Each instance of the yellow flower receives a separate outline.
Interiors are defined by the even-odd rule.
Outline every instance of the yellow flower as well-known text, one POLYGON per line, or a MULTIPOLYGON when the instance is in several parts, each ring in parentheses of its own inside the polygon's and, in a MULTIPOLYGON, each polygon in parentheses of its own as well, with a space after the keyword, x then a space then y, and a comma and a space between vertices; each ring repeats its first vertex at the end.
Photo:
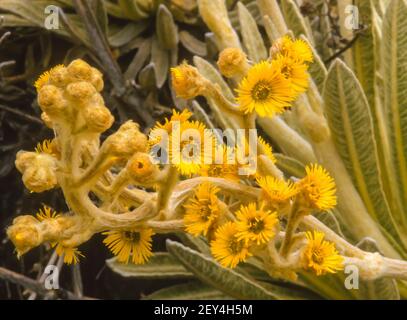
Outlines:
POLYGON ((50 73, 55 70, 64 66, 63 64, 59 64, 47 71, 46 71, 40 75, 38 79, 35 81, 34 85, 37 91, 37 92, 46 84, 47 84, 50 78, 50 73))
POLYGON ((153 255, 152 250, 152 235, 154 234, 152 229, 144 229, 140 230, 126 230, 104 232, 103 234, 108 236, 103 241, 103 242, 117 258, 118 261, 122 263, 128 264, 131 256, 131 261, 135 264, 143 264, 153 255))
POLYGON ((193 197, 184 206, 186 210, 184 217, 185 230, 195 236, 203 235, 206 236, 208 232, 214 224, 220 214, 219 201, 216 194, 221 190, 209 183, 204 183, 199 185, 193 197))
POLYGON ((286 107, 289 107, 291 102, 295 99, 289 81, 284 78, 279 69, 275 67, 269 62, 263 61, 253 66, 249 71, 246 77, 241 82, 236 90, 238 94, 237 100, 240 106, 241 111, 247 114, 255 111, 262 117, 268 116, 271 117, 276 114, 282 113, 286 107))
POLYGON ((180 97, 184 99, 192 99, 199 95, 203 94, 206 89, 207 85, 207 80, 201 76, 197 69, 190 65, 184 62, 178 66, 171 69, 172 81, 172 85, 176 93, 177 97, 180 97))
POLYGON ((285 78, 290 81, 292 90, 298 95, 306 91, 309 85, 309 78, 307 70, 309 68, 306 64, 287 56, 282 55, 278 55, 271 63, 277 67, 285 78))
POLYGON ((337 202, 335 181, 323 167, 317 164, 311 164, 306 167, 306 175, 303 179, 298 182, 303 203, 302 204, 309 208, 314 209, 322 210, 323 211, 328 210, 336 206, 337 202))
POLYGON ((343 269, 343 258, 338 252, 335 247, 334 243, 324 240, 325 235, 321 232, 315 231, 313 233, 309 232, 305 233, 308 240, 308 243, 302 253, 302 259, 305 269, 310 269, 314 271, 318 276, 323 275, 327 273, 335 273, 338 271, 343 269))
POLYGON ((45 141, 39 142, 35 148, 35 152, 40 154, 41 153, 45 153, 50 155, 55 156, 57 155, 56 151, 52 144, 52 141, 47 139, 45 141))
POLYGON ((222 266, 231 268, 235 268, 240 262, 243 262, 252 255, 249 251, 249 244, 242 240, 239 240, 236 235, 238 231, 236 223, 231 222, 229 221, 218 228, 215 235, 215 240, 211 241, 211 252, 214 257, 222 266))
POLYGON ((241 179, 238 174, 238 167, 236 163, 236 158, 235 151, 231 148, 223 145, 217 150, 220 155, 221 153, 221 163, 216 163, 215 158, 213 159, 213 163, 204 166, 201 170, 200 175, 210 177, 218 177, 237 182, 241 179))
POLYGON ((213 148, 209 150, 204 145, 211 142, 213 147, 215 143, 213 135, 209 130, 207 130, 204 124, 198 121, 187 121, 180 124, 179 137, 175 136, 176 132, 172 132, 169 139, 169 152, 171 164, 176 167, 181 174, 188 176, 199 173, 203 166, 211 161, 213 152, 213 148))
POLYGON ((285 36, 279 39, 273 44, 272 49, 273 54, 281 54, 288 57, 300 62, 313 62, 313 54, 311 49, 305 41, 301 39, 297 39, 293 40, 290 36, 285 36))
POLYGON ((298 190, 295 184, 290 181, 286 181, 282 179, 278 179, 271 176, 267 176, 263 177, 259 176, 256 180, 262 190, 263 195, 265 199, 269 202, 268 204, 275 209, 277 209, 283 206, 288 203, 291 198, 297 194, 298 190))
POLYGON ((60 216, 57 212, 50 207, 46 205, 43 205, 43 208, 39 209, 39 210, 36 214, 36 218, 41 222, 47 219, 52 219, 56 218, 60 216))
POLYGON ((258 210, 257 208, 257 204, 253 202, 245 206, 242 205, 240 209, 236 212, 237 222, 236 220, 237 231, 238 231, 236 235, 239 240, 243 240, 247 242, 253 242, 258 245, 267 243, 275 234, 278 221, 276 212, 272 212, 269 210, 264 210, 264 206, 263 202, 258 210))
POLYGON ((263 153, 274 163, 277 161, 273 153, 273 150, 270 144, 267 143, 263 138, 259 136, 258 138, 258 142, 262 149, 263 149, 263 153))
POLYGON ((76 248, 70 247, 66 247, 59 243, 58 243, 55 250, 58 256, 63 256, 64 258, 64 263, 69 264, 67 265, 74 264, 75 264, 79 262, 79 257, 84 257, 84 255, 76 248))

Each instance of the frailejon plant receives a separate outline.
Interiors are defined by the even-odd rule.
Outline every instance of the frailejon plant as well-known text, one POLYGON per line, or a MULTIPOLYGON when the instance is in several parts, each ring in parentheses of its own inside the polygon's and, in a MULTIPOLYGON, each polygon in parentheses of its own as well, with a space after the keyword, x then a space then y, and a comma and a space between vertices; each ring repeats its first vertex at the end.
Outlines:
POLYGON ((195 67, 185 62, 171 70, 172 86, 178 97, 189 100, 201 95, 205 98, 217 122, 224 129, 256 129, 258 123, 265 133, 252 144, 249 133, 238 143, 231 146, 205 128, 214 126, 209 118, 206 123, 191 120, 192 114, 187 110, 173 112, 172 116, 157 124, 146 137, 132 120, 125 123, 101 143, 100 135, 112 125, 113 119, 100 94, 104 86, 101 73, 80 59, 66 66, 56 66, 36 82, 43 121, 55 131, 55 140, 39 144, 35 152, 20 151, 15 164, 22 174, 25 186, 34 193, 58 187, 63 191, 70 213, 62 215, 45 206, 36 216, 28 215, 17 217, 7 231, 20 255, 45 242, 50 243, 68 264, 78 262, 82 254, 77 248, 98 232, 106 235, 104 242, 116 257, 107 264, 124 275, 143 275, 139 264, 151 265, 150 276, 195 276, 206 285, 181 285, 153 294, 151 298, 225 297, 260 299, 313 298, 315 294, 328 298, 397 298, 405 293, 403 281, 407 279, 407 263, 402 260, 405 256, 405 161, 403 91, 403 57, 401 53, 407 8, 403 0, 392 0, 387 7, 371 2, 373 36, 358 42, 345 58, 353 70, 340 60, 335 60, 327 71, 313 44, 312 32, 293 1, 281 1, 282 11, 276 1, 257 1, 271 45, 269 53, 255 21, 243 4, 238 4, 242 43, 230 23, 224 2, 220 0, 199 0, 200 15, 213 33, 220 52, 216 68, 203 58, 194 57, 195 67), (151 252, 152 238, 156 233, 176 233, 185 245, 167 240, 168 254, 151 252), (249 157, 255 147, 256 171, 239 172, 247 163, 224 161, 239 153, 249 157), (345 286, 347 269, 357 271, 360 281, 356 290, 345 286), (264 138, 274 141, 284 154, 275 154, 264 138), (215 142, 208 152, 200 142, 208 139, 215 142), (165 164, 156 162, 158 153, 165 153, 168 160, 165 164), (376 56, 372 61, 362 58, 363 49, 376 56), (222 161, 210 163, 216 154, 220 155, 222 161), (181 139, 174 139, 176 126, 181 139))

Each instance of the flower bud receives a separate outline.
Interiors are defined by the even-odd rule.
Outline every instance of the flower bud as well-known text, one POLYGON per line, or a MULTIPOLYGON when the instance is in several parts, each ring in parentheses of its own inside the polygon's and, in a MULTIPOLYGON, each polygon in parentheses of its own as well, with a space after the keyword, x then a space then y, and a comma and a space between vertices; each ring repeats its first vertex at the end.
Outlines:
POLYGON ((51 156, 47 154, 40 154, 28 152, 20 152, 17 154, 17 158, 15 162, 17 168, 23 175, 22 179, 24 184, 30 191, 39 193, 54 188, 57 184, 57 178, 55 173, 56 169, 56 159, 51 156))
POLYGON ((49 75, 49 80, 50 84, 52 84, 58 87, 63 87, 67 84, 68 80, 68 78, 67 69, 62 65, 60 65, 50 70, 49 75))
POLYGON ((41 244, 43 239, 37 227, 40 223, 35 217, 27 215, 23 216, 20 216, 14 219, 12 224, 7 230, 7 234, 8 236, 15 246, 19 256, 25 253, 31 249, 41 244))
POLYGON ((94 106, 89 106, 84 109, 83 115, 89 130, 100 133, 105 131, 110 128, 114 121, 114 118, 110 112, 105 106, 101 105, 96 105, 94 106))
POLYGON ((22 173, 33 163, 37 155, 35 152, 19 151, 16 156, 16 159, 15 164, 17 169, 22 173))
POLYGON ((45 85, 39 90, 38 95, 38 103, 42 110, 42 111, 46 112, 49 116, 57 116, 61 114, 65 110, 66 106, 66 102, 64 98, 61 90, 55 86, 51 85, 45 85))
POLYGON ((196 68, 184 62, 180 65, 174 68, 171 68, 172 81, 172 85, 175 91, 177 96, 186 99, 192 99, 199 95, 202 95, 205 91, 207 87, 207 81, 199 72, 196 68))
POLYGON ((92 78, 92 69, 90 65, 84 61, 80 59, 79 59, 72 61, 67 68, 67 71, 69 75, 69 77, 72 82, 81 81, 86 81, 90 82, 92 78))
POLYGON ((127 171, 132 179, 143 184, 155 184, 159 171, 158 167, 154 163, 153 165, 152 159, 150 155, 145 153, 136 153, 129 161, 127 165, 127 171))
POLYGON ((122 158, 128 158, 136 152, 146 152, 148 149, 148 143, 147 138, 144 134, 140 132, 137 124, 130 120, 125 123, 120 127, 118 131, 106 139, 104 144, 102 148, 106 151, 110 153, 114 156, 122 158))
POLYGON ((226 77, 231 78, 238 75, 244 76, 249 67, 247 60, 246 54, 240 49, 236 48, 227 48, 222 51, 219 56, 217 63, 219 69, 222 74, 226 77))
POLYGON ((79 100, 79 102, 83 102, 91 98, 96 92, 95 88, 94 87, 91 83, 84 81, 79 81, 81 82, 76 82, 72 83, 67 86, 66 90, 70 97, 73 99, 79 100))
POLYGON ((104 84, 103 80, 103 76, 101 72, 95 68, 91 68, 92 70, 91 82, 92 84, 98 92, 101 92, 103 90, 104 84))

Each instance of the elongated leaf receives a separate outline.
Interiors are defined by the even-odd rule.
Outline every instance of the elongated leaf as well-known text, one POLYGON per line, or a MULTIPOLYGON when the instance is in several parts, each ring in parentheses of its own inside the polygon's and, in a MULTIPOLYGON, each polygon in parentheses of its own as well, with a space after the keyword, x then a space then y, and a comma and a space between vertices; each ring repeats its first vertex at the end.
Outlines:
MULTIPOLYGON (((360 83, 364 90, 370 106, 374 108, 374 86, 375 64, 375 60, 373 40, 373 32, 368 30, 357 38, 352 50, 353 56, 354 71, 360 83)), ((356 0, 355 6, 357 6, 360 13, 360 23, 367 26, 372 26, 372 10, 370 1, 356 0)))
POLYGON ((222 91, 222 92, 226 98, 232 101, 234 101, 234 96, 228 85, 223 79, 221 75, 215 67, 214 67, 208 62, 204 59, 197 56, 194 56, 193 61, 195 65, 198 69, 200 73, 210 81, 219 85, 222 91))
POLYGON ((193 277, 192 273, 188 271, 173 257, 167 253, 155 253, 146 264, 140 265, 130 264, 125 264, 118 262, 116 258, 112 258, 106 261, 107 265, 115 272, 119 274, 124 277, 135 277, 145 279, 153 279, 176 278, 191 278, 193 277))
POLYGON ((299 37, 306 42, 307 42, 311 49, 313 53, 314 58, 314 62, 310 64, 309 71, 310 75, 312 76, 312 80, 314 81, 320 92, 322 92, 325 79, 326 79, 327 74, 327 70, 319 54, 315 49, 307 38, 303 35, 299 37))
POLYGON ((165 49, 176 49, 179 39, 178 34, 178 29, 174 21, 172 14, 164 4, 160 4, 157 14, 156 23, 156 32, 158 40, 161 46, 165 49))
POLYGON ((114 47, 119 47, 128 43, 132 40, 136 38, 138 36, 144 31, 145 31, 148 26, 148 24, 143 21, 136 23, 128 23, 125 27, 121 28, 120 29, 119 31, 110 36, 109 35, 108 41, 109 39, 109 44, 114 47))
POLYGON ((277 296, 260 285, 253 280, 247 278, 233 270, 224 268, 212 259, 177 242, 167 240, 167 250, 182 263, 186 268, 192 272, 203 282, 237 299, 260 299, 262 300, 277 299, 277 296))
POLYGON ((388 123, 388 129, 391 152, 390 156, 391 160, 387 165, 387 168, 391 182, 390 187, 392 188, 391 193, 394 198, 392 200, 399 209, 398 212, 401 216, 400 224, 407 236, 407 125, 407 57, 406 53, 407 45, 407 7, 405 1, 401 0, 393 0, 388 7, 385 16, 383 23, 382 40, 384 92, 385 107, 388 123))
POLYGON ((286 0, 281 3, 284 15, 288 26, 293 32, 295 36, 299 36, 302 34, 304 34, 310 42, 312 44, 314 44, 314 40, 313 37, 312 32, 308 23, 303 16, 300 11, 297 5, 294 1, 290 0, 286 0))
POLYGON ((305 174, 305 169, 303 164, 297 160, 293 158, 280 153, 276 153, 274 154, 277 160, 276 164, 278 168, 282 170, 286 175, 295 177, 300 178, 304 176, 305 174))
POLYGON ((215 300, 227 300, 231 298, 224 294, 220 291, 200 282, 192 282, 190 283, 177 285, 162 289, 155 292, 143 298, 145 300, 208 300, 206 299, 215 300))
POLYGON ((206 56, 207 52, 206 44, 196 38, 190 33, 186 31, 182 31, 179 33, 180 41, 185 48, 189 50, 193 54, 201 56, 206 56))
POLYGON ((374 131, 369 106, 360 84, 351 70, 341 60, 336 60, 332 65, 328 73, 325 85, 324 92, 325 109, 327 114, 329 125, 338 151, 341 156, 350 175, 355 183, 362 198, 370 214, 394 237, 398 237, 395 226, 395 224, 382 188, 380 177, 381 173, 379 166, 376 143, 374 139, 374 131))
POLYGON ((154 65, 154 68, 157 88, 161 88, 165 82, 167 78, 169 67, 169 52, 161 47, 156 39, 157 38, 153 38, 151 52, 151 61, 154 65))
POLYGON ((243 40, 243 43, 248 53, 248 57, 252 60, 256 62, 267 59, 267 51, 264 44, 262 37, 257 26, 256 22, 250 13, 244 5, 240 1, 238 4, 238 9, 239 19, 241 27, 241 32, 243 40))

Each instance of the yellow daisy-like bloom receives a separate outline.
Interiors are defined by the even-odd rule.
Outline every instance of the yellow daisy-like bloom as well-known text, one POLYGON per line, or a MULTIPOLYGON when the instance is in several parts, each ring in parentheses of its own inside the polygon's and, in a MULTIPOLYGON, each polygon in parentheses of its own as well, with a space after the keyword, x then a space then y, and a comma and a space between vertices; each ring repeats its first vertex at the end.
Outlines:
POLYGON ((238 231, 236 235, 239 240, 243 240, 247 242, 253 242, 258 245, 267 243, 275 234, 278 221, 276 212, 272 212, 264 209, 264 204, 263 202, 258 210, 257 208, 257 204, 253 202, 248 204, 246 207, 242 205, 240 209, 236 212, 237 221, 236 222, 237 229, 238 231))
POLYGON ((184 206, 186 210, 184 217, 185 230, 195 236, 204 235, 205 237, 213 226, 220 214, 219 201, 216 194, 221 190, 209 183, 204 183, 199 185, 194 195, 184 206))
POLYGON ((194 67, 184 62, 177 67, 171 68, 172 84, 177 96, 186 99, 192 99, 199 95, 203 94, 206 89, 207 83, 206 79, 201 76, 198 70, 194 67))
POLYGON ((289 81, 281 74, 280 70, 267 61, 262 61, 251 68, 246 76, 241 82, 236 90, 238 94, 237 100, 240 106, 240 110, 246 114, 256 111, 260 117, 265 117, 266 116, 271 117, 276 114, 282 113, 287 106, 288 108, 295 97, 289 81))
POLYGON ((205 144, 212 140, 212 146, 215 146, 214 135, 208 130, 206 130, 206 126, 202 123, 198 121, 187 121, 180 124, 180 142, 176 137, 173 139, 174 132, 170 135, 169 152, 171 164, 176 167, 181 174, 187 176, 199 173, 203 166, 211 161, 213 152, 213 148, 210 150, 206 150, 205 144), (182 136, 188 132, 188 140, 182 136), (175 140, 175 146, 173 144, 175 140))
POLYGON ((103 234, 108 236, 103 241, 103 242, 117 258, 118 261, 122 263, 128 264, 130 260, 135 264, 143 264, 153 255, 152 250, 152 236, 154 233, 152 229, 143 229, 141 230, 126 230, 104 232, 103 234))
POLYGON ((222 178, 236 182, 240 180, 238 173, 238 166, 236 163, 236 158, 235 153, 233 149, 222 145, 217 151, 222 154, 222 163, 216 163, 214 158, 212 164, 205 165, 201 170, 200 173, 201 176, 213 177, 217 177, 222 178))
POLYGON ((48 219, 52 219, 56 218, 60 216, 60 214, 58 213, 50 207, 46 205, 43 205, 43 208, 39 209, 37 213, 36 214, 36 218, 41 222, 48 219))
POLYGON ((288 57, 300 62, 306 62, 310 63, 313 62, 313 54, 311 49, 305 41, 301 39, 297 39, 293 40, 290 36, 285 36, 279 39, 274 43, 272 47, 272 51, 273 55, 276 54, 281 54, 288 57))
POLYGON ((300 193, 302 197, 302 204, 309 208, 314 209, 322 210, 323 211, 328 210, 336 206, 337 202, 335 181, 323 167, 317 164, 311 164, 306 167, 306 176, 297 183, 300 189, 300 193))
POLYGON ((160 142, 162 138, 162 130, 166 131, 167 133, 171 133, 173 126, 174 122, 178 122, 177 121, 181 123, 186 121, 189 120, 192 115, 192 113, 187 109, 185 109, 180 112, 174 109, 173 108, 171 118, 165 118, 164 123, 161 123, 157 121, 155 125, 151 130, 149 136, 149 145, 151 146, 156 144, 160 142))
POLYGON ((235 268, 240 262, 243 262, 252 255, 249 251, 249 244, 242 240, 239 240, 236 235, 238 231, 236 223, 235 223, 229 221, 218 228, 215 235, 215 240, 211 241, 211 252, 214 257, 222 266, 231 268, 235 268))
POLYGON ((45 141, 39 142, 35 148, 35 152, 38 153, 45 153, 50 155, 55 156, 57 155, 55 150, 52 145, 52 141, 47 139, 45 141))
POLYGON ((305 269, 310 269, 314 271, 318 276, 323 275, 327 273, 335 273, 338 271, 343 269, 343 258, 338 252, 335 247, 334 243, 324 240, 325 235, 321 232, 316 231, 312 232, 307 232, 306 235, 308 242, 302 253, 302 260, 305 269))
POLYGON ((271 63, 277 67, 286 79, 290 81, 292 90, 298 95, 306 91, 309 85, 309 76, 307 71, 308 67, 305 63, 296 60, 291 57, 283 55, 278 55, 271 63))
POLYGON ((34 86, 36 88, 37 92, 46 84, 48 83, 50 77, 50 73, 58 68, 64 67, 64 65, 60 64, 59 64, 47 71, 46 71, 40 75, 38 79, 35 81, 34 86))
POLYGON ((58 243, 55 250, 58 256, 63 256, 64 258, 64 263, 69 264, 67 265, 74 264, 75 264, 79 262, 80 257, 84 257, 84 255, 76 248, 70 247, 66 247, 59 243, 58 243))
POLYGON ((263 196, 270 206, 277 209, 283 206, 288 203, 290 199, 298 193, 298 189, 296 185, 290 181, 287 181, 270 176, 261 177, 261 176, 256 179, 258 184, 262 190, 263 196))
POLYGON ((267 143, 263 138, 259 136, 258 138, 258 142, 261 147, 262 147, 263 151, 264 154, 274 163, 278 162, 277 161, 273 153, 273 150, 270 144, 267 143))

